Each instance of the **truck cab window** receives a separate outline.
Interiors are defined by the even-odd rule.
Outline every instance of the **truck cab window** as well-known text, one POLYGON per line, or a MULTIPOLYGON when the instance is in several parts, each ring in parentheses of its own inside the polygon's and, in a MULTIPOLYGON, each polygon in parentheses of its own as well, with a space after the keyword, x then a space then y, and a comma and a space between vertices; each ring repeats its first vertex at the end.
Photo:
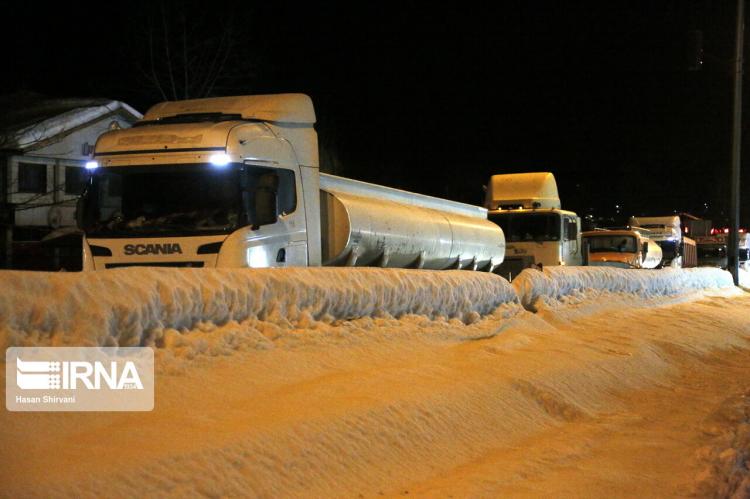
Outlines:
POLYGON ((601 235, 587 237, 587 243, 591 253, 604 252, 631 253, 637 253, 637 242, 634 236, 609 235, 604 233, 601 235))
POLYGON ((279 169, 277 172, 279 178, 278 203, 279 213, 283 215, 293 213, 296 209, 297 202, 296 193, 295 176, 292 170, 279 169))
MULTIPOLYGON (((276 215, 284 215, 294 212, 297 204, 295 178, 294 172, 290 170, 265 168, 253 165, 245 165, 242 170, 241 183, 243 194, 243 206, 247 224, 252 225, 259 225, 259 218, 256 211, 259 195, 265 196, 269 194, 268 189, 273 188, 276 198, 276 215)), ((261 218, 266 219, 265 215, 261 218)))
POLYGON ((524 213, 502 212, 500 213, 494 213, 489 215, 489 220, 500 226, 505 234, 506 241, 511 242, 532 242, 559 241, 561 236, 560 231, 560 227, 561 223, 559 215, 547 213, 524 213))
POLYGON ((577 235, 578 233, 577 228, 577 224, 575 219, 566 218, 566 239, 573 241, 577 239, 577 235))

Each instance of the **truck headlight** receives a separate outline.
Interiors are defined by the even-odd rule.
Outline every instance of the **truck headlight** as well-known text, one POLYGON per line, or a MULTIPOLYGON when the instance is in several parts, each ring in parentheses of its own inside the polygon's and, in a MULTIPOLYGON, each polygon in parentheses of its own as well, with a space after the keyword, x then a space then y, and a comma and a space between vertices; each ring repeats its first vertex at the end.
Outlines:
POLYGON ((209 161, 213 166, 222 167, 227 165, 232 161, 229 155, 225 153, 218 153, 210 156, 209 161))

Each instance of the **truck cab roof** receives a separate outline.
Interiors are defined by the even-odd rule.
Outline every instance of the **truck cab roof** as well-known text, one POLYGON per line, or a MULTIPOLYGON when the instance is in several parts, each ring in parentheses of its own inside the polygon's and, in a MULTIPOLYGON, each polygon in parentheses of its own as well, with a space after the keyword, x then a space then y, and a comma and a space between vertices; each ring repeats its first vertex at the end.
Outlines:
POLYGON ((280 94, 273 95, 239 96, 164 102, 154 105, 133 128, 108 132, 100 136, 96 144, 94 156, 105 166, 127 165, 164 162, 206 162, 212 154, 225 153, 238 160, 254 159, 280 164, 292 162, 311 167, 318 167, 317 135, 314 129, 315 115, 312 100, 305 94, 280 94))
POLYGON ((555 178, 551 172, 538 172, 536 173, 521 173, 493 175, 487 187, 487 193, 485 205, 488 209, 492 210, 522 207, 528 209, 539 208, 560 209, 561 205, 555 178))
POLYGON ((161 102, 151 107, 143 117, 144 121, 157 122, 161 120, 172 119, 178 116, 193 115, 233 115, 243 120, 253 120, 282 123, 292 123, 313 125, 316 120, 313 104, 309 96, 302 94, 274 94, 268 95, 237 96, 161 102))

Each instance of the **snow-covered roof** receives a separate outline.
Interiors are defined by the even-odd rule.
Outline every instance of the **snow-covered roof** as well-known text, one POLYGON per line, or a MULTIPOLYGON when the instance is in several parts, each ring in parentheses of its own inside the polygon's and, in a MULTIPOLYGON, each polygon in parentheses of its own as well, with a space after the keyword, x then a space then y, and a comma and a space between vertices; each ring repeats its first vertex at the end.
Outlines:
POLYGON ((0 120, 0 149, 13 150, 32 150, 58 137, 63 137, 71 131, 109 115, 118 114, 133 122, 141 118, 142 114, 127 104, 120 101, 96 98, 49 99, 33 94, 23 94, 19 97, 12 95, 0 98, 0 107, 3 111, 0 120))

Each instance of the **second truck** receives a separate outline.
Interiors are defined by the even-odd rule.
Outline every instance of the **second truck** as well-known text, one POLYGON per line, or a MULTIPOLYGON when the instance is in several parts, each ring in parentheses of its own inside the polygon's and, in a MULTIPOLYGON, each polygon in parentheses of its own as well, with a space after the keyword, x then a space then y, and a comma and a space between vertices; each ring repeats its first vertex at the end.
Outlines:
POLYGON ((629 226, 636 228, 640 227, 648 230, 650 239, 661 247, 663 255, 660 266, 678 268, 697 267, 697 250, 695 240, 683 235, 680 217, 676 215, 648 217, 639 216, 630 217, 629 226))
POLYGON ((575 212, 562 210, 556 182, 553 174, 549 172, 498 174, 491 177, 487 187, 485 205, 489 212, 489 219, 502 228, 507 243, 505 260, 494 272, 511 280, 525 268, 562 265, 581 265, 581 221, 575 212))

